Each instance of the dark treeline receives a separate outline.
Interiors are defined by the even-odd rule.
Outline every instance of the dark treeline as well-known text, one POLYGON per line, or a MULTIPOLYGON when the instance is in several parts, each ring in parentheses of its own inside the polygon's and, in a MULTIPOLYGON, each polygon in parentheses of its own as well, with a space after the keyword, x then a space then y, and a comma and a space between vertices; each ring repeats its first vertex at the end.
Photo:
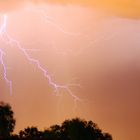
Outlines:
POLYGON ((69 119, 71 120, 66 120, 60 125, 53 125, 47 129, 46 129, 42 131, 38 130, 38 128, 33 126, 25 128, 22 130, 17 134, 13 134, 14 129, 15 125, 14 113, 10 105, 2 102, 0 102, 0 140, 5 140, 3 139, 10 140, 32 140, 30 139, 39 140, 112 140, 112 136, 108 133, 104 133, 94 122, 90 121, 86 121, 79 118, 69 119))

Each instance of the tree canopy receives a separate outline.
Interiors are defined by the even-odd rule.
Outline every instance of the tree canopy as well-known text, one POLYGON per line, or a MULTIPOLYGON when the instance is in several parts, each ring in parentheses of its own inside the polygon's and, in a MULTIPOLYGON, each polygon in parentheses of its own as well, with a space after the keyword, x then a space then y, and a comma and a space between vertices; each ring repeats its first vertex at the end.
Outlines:
POLYGON ((38 128, 33 126, 25 128, 18 133, 20 134, 14 134, 12 135, 15 125, 14 113, 10 105, 2 102, 0 102, 0 139, 3 138, 1 139, 20 140, 27 140, 31 139, 42 140, 112 140, 112 136, 108 133, 104 133, 97 125, 97 124, 91 121, 89 121, 83 120, 79 118, 75 118, 66 120, 60 125, 55 124, 50 127, 49 128, 42 131, 38 130, 38 128))
POLYGON ((108 133, 103 133, 101 129, 98 128, 97 124, 93 123, 92 121, 88 121, 82 120, 79 118, 75 118, 70 120, 66 120, 60 125, 54 125, 47 129, 43 131, 37 131, 39 130, 35 127, 28 127, 23 130, 22 130, 19 132, 20 138, 35 138, 40 139, 42 138, 48 140, 112 140, 112 136, 108 133))
POLYGON ((5 138, 9 137, 12 132, 13 132, 15 125, 14 112, 12 110, 11 106, 8 104, 1 102, 0 103, 0 136, 1 138, 5 138))

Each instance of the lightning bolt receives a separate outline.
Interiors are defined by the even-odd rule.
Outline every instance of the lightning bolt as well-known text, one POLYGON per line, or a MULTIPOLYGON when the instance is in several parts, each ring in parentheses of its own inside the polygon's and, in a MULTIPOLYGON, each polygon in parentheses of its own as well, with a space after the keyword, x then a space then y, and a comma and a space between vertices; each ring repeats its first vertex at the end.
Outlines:
MULTIPOLYGON (((4 40, 5 43, 11 45, 9 46, 13 46, 13 45, 17 47, 22 53, 29 62, 35 65, 38 69, 39 70, 41 71, 44 76, 48 81, 49 85, 53 88, 55 93, 60 93, 61 88, 62 89, 66 91, 74 100, 75 102, 80 101, 82 100, 71 91, 70 87, 75 86, 77 86, 77 84, 72 84, 62 85, 58 84, 55 82, 53 80, 47 69, 45 69, 39 61, 40 60, 32 58, 28 52, 29 51, 32 49, 28 49, 30 50, 23 48, 25 47, 22 47, 19 41, 13 38, 8 34, 6 29, 8 20, 8 16, 6 14, 4 15, 3 16, 3 20, 2 24, 0 28, 0 36, 2 40, 4 40)), ((4 74, 4 78, 7 84, 8 83, 10 87, 10 93, 12 93, 12 81, 8 79, 7 73, 6 66, 4 62, 3 58, 5 54, 3 50, 1 48, 0 51, 0 62, 3 67, 4 74)))
POLYGON ((45 11, 40 11, 41 18, 45 21, 44 22, 51 25, 57 29, 61 32, 68 35, 75 36, 80 36, 81 34, 80 33, 76 33, 65 31, 60 25, 56 23, 54 19, 49 17, 50 16, 46 15, 45 11))
POLYGON ((5 54, 0 48, 0 62, 3 68, 3 72, 4 70, 3 75, 5 80, 8 85, 9 83, 10 88, 10 92, 12 95, 12 81, 7 78, 7 69, 5 64, 3 58, 5 54))
MULTIPOLYGON (((46 9, 42 9, 38 8, 40 9, 37 8, 25 7, 24 10, 27 11, 34 13, 38 15, 39 15, 40 19, 42 19, 44 22, 45 23, 52 26, 52 27, 58 29, 56 30, 68 36, 73 37, 83 37, 83 39, 85 39, 89 42, 93 43, 93 40, 92 42, 90 38, 89 40, 89 36, 84 34, 85 33, 77 32, 72 32, 64 29, 62 25, 57 23, 55 19, 56 18, 54 18, 47 13, 46 14, 46 9)), ((70 49, 68 49, 64 51, 65 50, 59 50, 61 49, 57 48, 54 41, 50 40, 51 42, 52 48, 59 54, 64 55, 71 54, 75 56, 79 55, 80 53, 82 54, 84 52, 84 48, 82 51, 82 53, 81 53, 81 49, 80 49, 76 52, 74 52, 70 49)))
MULTIPOLYGON (((3 50, 1 48, 0 50, 0 62, 3 68, 3 75, 4 79, 6 82, 10 87, 10 92, 12 95, 12 81, 8 79, 7 73, 7 69, 5 63, 4 64, 4 59, 3 59, 5 54, 3 50)), ((3 19, 4 17, 3 23, 0 29, 0 35, 2 39, 4 39, 3 36, 5 32, 6 24, 6 18, 7 18, 5 14, 4 16, 3 19)))
POLYGON ((54 18, 49 16, 49 15, 46 14, 45 9, 43 10, 44 9, 39 9, 35 10, 35 9, 29 7, 25 7, 24 10, 27 11, 25 10, 32 12, 36 14, 39 14, 40 18, 46 23, 49 24, 55 28, 59 31, 67 35, 72 36, 79 36, 83 34, 80 33, 75 33, 67 31, 59 24, 57 23, 56 22, 54 18))
MULTIPOLYGON (((39 14, 42 20, 47 24, 49 24, 55 28, 62 33, 64 33, 66 35, 74 37, 83 37, 83 39, 87 40, 87 41, 89 44, 83 47, 82 47, 75 52, 74 52, 70 49, 69 49, 66 51, 60 51, 54 44, 56 43, 52 42, 50 43, 52 43, 52 47, 59 53, 64 55, 69 53, 70 54, 74 55, 75 56, 81 55, 82 54, 90 48, 94 46, 96 46, 94 45, 102 40, 110 40, 117 36, 119 34, 115 32, 116 33, 110 33, 109 30, 105 31, 99 35, 101 36, 95 39, 91 38, 88 34, 82 33, 75 33, 67 31, 60 25, 56 23, 54 18, 50 17, 45 11, 46 10, 35 10, 28 8, 29 9, 25 9, 39 14)), ((112 20, 114 21, 110 21, 110 26, 113 26, 116 21, 117 20, 112 20)))

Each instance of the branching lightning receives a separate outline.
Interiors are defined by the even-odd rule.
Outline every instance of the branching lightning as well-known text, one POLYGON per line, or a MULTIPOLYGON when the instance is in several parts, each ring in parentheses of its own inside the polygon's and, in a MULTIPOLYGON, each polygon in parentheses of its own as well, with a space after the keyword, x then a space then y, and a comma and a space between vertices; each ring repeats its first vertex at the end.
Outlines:
MULTIPOLYGON (((99 37, 95 39, 92 38, 88 35, 84 33, 75 33, 67 31, 64 29, 63 28, 61 25, 57 24, 53 18, 48 16, 45 12, 45 10, 43 10, 35 11, 31 9, 27 9, 29 10, 36 13, 39 13, 40 16, 45 23, 49 24, 55 28, 59 31, 65 34, 66 35, 74 37, 80 37, 82 36, 86 41, 87 39, 88 44, 89 45, 87 45, 83 47, 82 47, 75 52, 71 52, 73 51, 70 49, 66 50, 68 51, 63 51, 63 52, 59 50, 55 47, 55 45, 52 45, 55 50, 60 53, 65 55, 65 54, 69 53, 75 56, 77 56, 84 53, 85 51, 94 46, 95 48, 95 44, 101 41, 102 40, 110 40, 115 37, 118 33, 116 33, 116 32, 112 34, 112 33, 109 32, 109 30, 105 31, 105 32, 100 34, 100 37, 99 37), (110 34, 109 35, 109 36, 106 35, 110 34)), ((113 22, 110 22, 111 27, 116 21, 112 21, 113 22)), ((53 42, 51 43, 53 44, 53 42)))
MULTIPOLYGON (((12 93, 12 81, 8 79, 7 74, 7 69, 5 64, 3 58, 5 54, 1 48, 0 51, 0 62, 3 68, 3 75, 4 79, 6 82, 10 87, 10 93, 12 93)), ((7 17, 5 14, 3 17, 3 23, 0 29, 0 35, 2 39, 4 39, 3 36, 5 34, 6 22, 7 17)))
POLYGON ((10 89, 10 93, 12 93, 12 81, 7 78, 7 70, 5 69, 7 69, 5 64, 3 58, 5 54, 0 48, 0 62, 3 68, 3 75, 5 80, 8 85, 9 83, 10 89))
MULTIPOLYGON (((55 82, 53 80, 47 69, 44 68, 38 59, 36 59, 32 58, 28 52, 29 51, 33 49, 28 50, 23 47, 22 46, 19 41, 11 37, 8 33, 6 29, 8 20, 8 16, 7 15, 3 15, 3 20, 2 24, 0 28, 0 36, 2 40, 4 40, 5 43, 11 45, 9 46, 14 46, 18 48, 26 58, 28 61, 29 62, 35 65, 38 69, 39 70, 43 73, 44 77, 48 80, 49 85, 54 89, 55 93, 59 93, 61 89, 65 90, 74 100, 75 102, 77 101, 81 101, 81 99, 73 93, 71 89, 69 88, 72 86, 77 86, 76 84, 72 84, 62 85, 58 84, 55 82)), ((5 56, 5 52, 0 48, 0 62, 3 68, 3 74, 4 80, 5 80, 7 84, 9 84, 10 88, 10 92, 12 95, 12 81, 8 79, 6 65, 5 65, 3 57, 5 56)), ((58 27, 57 25, 56 27, 58 27)))

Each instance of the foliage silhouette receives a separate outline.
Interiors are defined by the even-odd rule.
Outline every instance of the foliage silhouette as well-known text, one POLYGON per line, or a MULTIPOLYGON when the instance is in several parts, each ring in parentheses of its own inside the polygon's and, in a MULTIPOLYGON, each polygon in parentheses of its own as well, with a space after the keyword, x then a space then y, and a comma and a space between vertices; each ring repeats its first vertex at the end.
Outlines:
POLYGON ((23 130, 22 129, 19 133, 19 137, 22 138, 40 138, 42 136, 42 132, 37 129, 39 128, 35 127, 31 126, 33 127, 28 127, 23 130))
POLYGON ((95 123, 91 121, 86 121, 79 118, 69 119, 71 120, 66 120, 60 125, 53 125, 47 129, 43 131, 39 131, 37 127, 31 126, 33 127, 28 127, 23 130, 20 131, 19 134, 10 135, 13 132, 15 124, 15 120, 13 117, 14 114, 12 110, 10 105, 2 102, 0 102, 0 140, 5 140, 3 139, 10 140, 112 140, 112 136, 108 133, 103 133, 101 129, 95 123))
POLYGON ((43 131, 37 131, 39 130, 35 127, 28 127, 19 133, 20 138, 27 138, 38 139, 55 140, 112 140, 112 136, 111 135, 107 133, 103 133, 101 129, 99 129, 97 125, 91 121, 88 121, 82 120, 78 118, 75 118, 70 120, 66 120, 61 124, 63 125, 54 125, 50 127, 50 128, 43 131))
POLYGON ((1 102, 0 103, 0 138, 7 138, 11 136, 9 135, 13 132, 15 125, 15 121, 14 116, 13 118, 14 112, 12 110, 11 106, 8 104, 1 102))
POLYGON ((106 133, 105 134, 100 130, 96 124, 91 121, 88 122, 84 120, 78 119, 80 118, 74 118, 76 119, 68 120, 67 120, 63 122, 61 127, 63 134, 64 136, 65 134, 65 139, 70 140, 112 140, 112 139, 111 135, 110 135, 106 133), (109 137, 110 139, 106 139, 106 135, 108 136, 107 138, 109 137))

